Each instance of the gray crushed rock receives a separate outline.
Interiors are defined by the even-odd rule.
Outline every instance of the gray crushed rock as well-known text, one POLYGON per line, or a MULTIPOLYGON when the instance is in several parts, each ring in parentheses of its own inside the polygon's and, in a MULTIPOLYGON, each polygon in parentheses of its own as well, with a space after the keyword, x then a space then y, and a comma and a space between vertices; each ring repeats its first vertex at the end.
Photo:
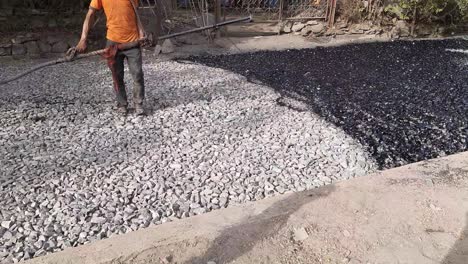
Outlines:
MULTIPOLYGON (((363 175, 375 170, 376 165, 360 144, 339 129, 309 111, 298 111, 302 106, 285 107, 278 93, 267 87, 249 82, 243 77, 223 70, 192 64, 173 62, 147 62, 144 66, 147 90, 147 103, 150 113, 148 117, 120 116, 115 110, 110 76, 103 61, 88 60, 49 68, 0 88, 0 258, 3 263, 17 262, 116 235, 237 204, 294 191, 300 191, 363 175)), ((21 68, 9 66, 0 72, 0 79, 15 73, 21 68)), ((127 79, 129 89, 131 81, 127 79)))

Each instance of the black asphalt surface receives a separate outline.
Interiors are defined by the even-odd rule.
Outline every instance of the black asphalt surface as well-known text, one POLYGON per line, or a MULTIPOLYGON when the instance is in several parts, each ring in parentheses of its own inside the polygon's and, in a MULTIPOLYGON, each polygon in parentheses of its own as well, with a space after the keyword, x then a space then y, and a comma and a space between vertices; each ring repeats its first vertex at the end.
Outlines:
POLYGON ((468 150, 468 55, 461 53, 446 52, 446 48, 457 49, 468 49, 468 40, 402 41, 383 43, 356 44, 336 47, 281 51, 269 51, 243 54, 190 58, 189 60, 214 67, 222 68, 245 76, 253 81, 259 81, 281 93, 285 97, 292 97, 307 104, 310 110, 336 125, 366 146, 381 168, 388 168, 468 150))

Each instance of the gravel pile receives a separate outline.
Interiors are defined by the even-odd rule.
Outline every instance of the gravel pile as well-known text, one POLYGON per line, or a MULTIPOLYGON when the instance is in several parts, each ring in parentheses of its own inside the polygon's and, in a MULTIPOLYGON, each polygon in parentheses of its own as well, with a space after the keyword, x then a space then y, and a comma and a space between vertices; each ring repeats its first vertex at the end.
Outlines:
POLYGON ((366 147, 381 168, 388 168, 468 150, 468 55, 461 53, 450 52, 446 49, 467 49, 468 40, 445 40, 443 41, 430 41, 378 43, 351 45, 332 48, 323 48, 277 52, 263 52, 226 56, 195 58, 193 60, 212 66, 219 67, 241 74, 253 81, 259 81, 273 88, 285 97, 298 99, 308 106, 311 110, 342 129, 366 147))
MULTIPOLYGON (((113 109, 114 104, 110 76, 102 61, 83 61, 48 69, 0 88, 0 262, 8 263, 30 258, 153 225, 199 214, 238 203, 242 203, 292 191, 299 191, 362 175, 374 170, 378 166, 360 144, 338 128, 307 110, 308 106, 299 101, 286 98, 267 87, 249 82, 243 77, 223 70, 178 62, 148 63, 144 66, 146 74, 148 105, 152 109, 149 117, 119 116, 113 109)), ((16 72, 20 68, 8 67, 0 70, 0 79, 16 72)))

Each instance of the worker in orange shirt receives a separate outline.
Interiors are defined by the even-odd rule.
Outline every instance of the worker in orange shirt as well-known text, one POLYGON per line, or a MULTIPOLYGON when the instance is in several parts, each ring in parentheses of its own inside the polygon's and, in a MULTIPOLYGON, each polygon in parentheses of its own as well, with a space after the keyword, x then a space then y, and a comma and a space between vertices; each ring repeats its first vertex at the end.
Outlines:
MULTIPOLYGON (((136 13, 136 8, 138 5, 138 0, 92 0, 84 22, 81 38, 75 49, 79 52, 86 51, 88 34, 95 15, 96 11, 103 10, 107 19, 107 46, 110 47, 120 44, 136 42, 143 40, 145 36, 143 28, 139 19, 136 13)), ((124 80, 124 60, 127 59, 128 66, 134 82, 133 93, 133 98, 136 115, 144 115, 145 111, 143 105, 145 95, 144 76, 142 68, 142 53, 140 45, 137 44, 131 48, 124 50, 118 50, 113 61, 108 64, 113 74, 114 88, 117 101, 117 107, 118 111, 125 115, 128 113, 128 108, 127 95, 124 80)))

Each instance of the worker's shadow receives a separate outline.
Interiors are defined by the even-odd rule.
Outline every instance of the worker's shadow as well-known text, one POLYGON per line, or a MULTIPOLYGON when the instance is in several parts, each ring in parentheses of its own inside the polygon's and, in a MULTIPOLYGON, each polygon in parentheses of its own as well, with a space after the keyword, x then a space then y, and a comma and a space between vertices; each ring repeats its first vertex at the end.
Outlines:
POLYGON ((450 251, 441 263, 444 264, 467 264, 468 262, 468 212, 466 215, 466 224, 464 229, 458 240, 457 240, 455 244, 451 249, 450 251))
POLYGON ((252 250, 257 243, 275 235, 286 225, 289 218, 294 212, 298 210, 304 205, 314 200, 327 196, 335 190, 335 186, 331 185, 317 189, 294 194, 273 204, 273 205, 254 218, 247 218, 239 224, 225 229, 211 244, 211 245, 203 255, 188 260, 185 264, 204 264, 210 261, 220 264, 233 261, 252 250))

